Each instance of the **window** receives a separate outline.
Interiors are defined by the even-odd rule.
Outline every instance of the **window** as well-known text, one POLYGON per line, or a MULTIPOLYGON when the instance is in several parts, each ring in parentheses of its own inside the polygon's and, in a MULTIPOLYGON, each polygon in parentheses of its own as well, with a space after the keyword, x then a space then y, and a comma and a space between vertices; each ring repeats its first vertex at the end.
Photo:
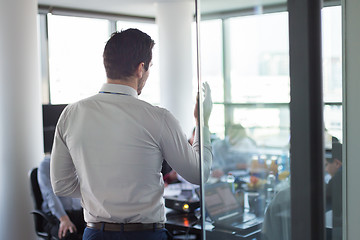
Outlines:
POLYGON ((201 42, 201 76, 203 82, 208 82, 212 89, 212 99, 214 103, 212 112, 212 116, 210 119, 210 123, 212 132, 216 133, 218 137, 224 137, 224 83, 222 63, 223 61, 223 53, 222 46, 223 48, 222 31, 222 20, 211 20, 209 21, 205 21, 201 23, 201 37, 204 41, 201 42))
POLYGON ((290 99, 288 31, 288 15, 285 11, 280 13, 266 14, 232 18, 226 20, 229 28, 229 34, 230 74, 230 95, 228 98, 231 102, 239 104, 230 106, 231 118, 227 121, 241 124, 248 130, 248 134, 256 141, 258 145, 268 147, 283 147, 287 145, 289 140, 289 111, 288 104, 290 99), (265 106, 258 106, 259 103, 265 106))
MULTIPOLYGON (((99 90, 102 84, 106 82, 106 74, 104 69, 102 56, 105 45, 111 34, 110 29, 115 29, 115 22, 105 19, 56 15, 48 14, 47 17, 48 24, 45 30, 46 23, 40 26, 40 31, 48 31, 48 61, 43 60, 42 64, 43 74, 43 103, 60 104, 68 104, 90 96, 96 94, 99 90), (49 72, 48 77, 45 70, 48 63, 49 72)), ((148 82, 151 82, 143 91, 140 98, 154 104, 160 104, 160 89, 158 55, 158 44, 155 44, 153 52, 153 64, 148 82)), ((131 28, 138 28, 148 34, 158 43, 158 31, 157 26, 153 23, 131 21, 116 21, 117 30, 131 28)), ((47 48, 42 46, 42 56, 47 48)), ((47 44, 43 41, 42 44, 47 44)))
POLYGON ((60 16, 48 14, 49 51, 50 103, 55 104, 70 103, 85 98, 97 93, 101 86, 106 80, 105 72, 102 61, 102 55, 105 44, 109 36, 109 24, 107 20, 74 17, 60 16))
MULTIPOLYGON (((288 18, 287 11, 269 14, 255 15, 201 21, 201 60, 202 80, 209 82, 213 90, 214 111, 210 123, 211 129, 219 138, 223 138, 226 130, 226 126, 232 123, 242 123, 249 134, 261 145, 267 147, 278 147, 287 145, 289 141, 289 131, 290 125, 289 112, 290 90, 289 65, 288 18), (223 44, 224 40, 228 44, 223 44)), ((342 136, 342 88, 341 77, 342 73, 341 64, 341 9, 338 5, 334 7, 327 7, 322 10, 323 30, 323 69, 324 91, 324 120, 325 126, 329 133, 341 140, 342 136)))
MULTIPOLYGON (((201 60, 202 80, 210 82, 214 103, 214 109, 209 123, 210 129, 217 136, 213 140, 213 162, 211 180, 204 185, 205 191, 205 208, 212 207, 212 203, 220 204, 221 200, 214 202, 214 197, 207 194, 205 189, 215 187, 214 181, 227 182, 245 213, 254 213, 259 216, 263 216, 266 206, 270 206, 272 196, 268 186, 273 186, 271 178, 276 181, 275 187, 270 190, 283 194, 277 195, 283 204, 281 209, 287 217, 280 219, 288 236, 290 232, 286 230, 290 223, 289 215, 290 207, 289 177, 290 171, 289 149, 290 145, 290 87, 288 13, 284 11, 273 13, 244 13, 240 16, 234 17, 235 13, 230 17, 202 21, 200 30, 201 36, 201 60), (243 141, 241 150, 237 144, 240 134, 248 137, 254 141, 243 141), (256 212, 260 205, 261 212, 256 212), (272 171, 276 176, 270 175, 272 171), (251 205, 256 204, 257 208, 251 205)), ((322 12, 323 30, 323 69, 324 121, 327 132, 324 144, 328 151, 332 148, 332 135, 342 141, 342 82, 341 11, 341 6, 323 8, 322 12)), ((224 197, 219 195, 224 203, 233 197, 224 197)))
POLYGON ((224 138, 227 126, 234 123, 243 125, 246 129, 248 134, 260 145, 274 147, 282 147, 287 145, 289 140, 289 109, 288 105, 290 97, 289 74, 289 61, 287 12, 280 13, 237 17, 221 20, 220 19, 201 22, 201 54, 202 80, 209 82, 213 90, 214 111, 210 120, 211 130, 220 138, 224 138), (273 26, 277 26, 274 30, 273 26))
POLYGON ((231 95, 231 101, 241 103, 288 103, 290 98, 289 89, 289 53, 287 13, 283 13, 267 14, 233 18, 227 19, 229 25, 230 57, 230 73, 231 95))
POLYGON ((323 32, 322 38, 323 44, 323 76, 324 98, 325 105, 324 110, 324 116, 325 126, 329 133, 336 137, 342 142, 342 55, 341 11, 341 6, 336 6, 334 7, 327 7, 322 9, 322 18, 323 22, 322 26, 323 32))
MULTIPOLYGON (((264 217, 265 210, 276 193, 283 189, 289 189, 289 113, 290 90, 289 77, 289 57, 288 16, 286 12, 261 14, 203 21, 200 28, 201 36, 201 54, 202 80, 210 83, 215 104, 210 120, 210 130, 216 134, 212 142, 213 160, 211 179, 204 185, 205 199, 205 207, 211 219, 215 221, 227 218, 231 215, 241 214, 243 218, 249 219, 255 230, 259 226, 255 216, 264 217), (212 213, 213 208, 218 210, 212 213)), ((242 234, 246 234, 240 229, 234 228, 236 220, 225 222, 219 227, 242 234)), ((290 197, 281 208, 287 214, 290 210, 290 197)), ((257 238, 256 234, 249 232, 249 238, 257 238)), ((286 218, 283 222, 290 223, 290 219, 286 218)))

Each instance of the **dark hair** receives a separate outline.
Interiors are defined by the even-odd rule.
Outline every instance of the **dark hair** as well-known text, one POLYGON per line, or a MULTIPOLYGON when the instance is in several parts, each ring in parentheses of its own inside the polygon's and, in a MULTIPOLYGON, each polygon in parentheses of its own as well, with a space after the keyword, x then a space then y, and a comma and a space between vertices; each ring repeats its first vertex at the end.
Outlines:
POLYGON ((103 59, 106 72, 108 78, 113 79, 117 79, 126 78, 132 76, 140 63, 144 61, 144 67, 147 72, 152 58, 152 49, 155 44, 151 37, 137 29, 128 29, 123 31, 113 33, 111 37, 106 44, 103 55, 103 59))

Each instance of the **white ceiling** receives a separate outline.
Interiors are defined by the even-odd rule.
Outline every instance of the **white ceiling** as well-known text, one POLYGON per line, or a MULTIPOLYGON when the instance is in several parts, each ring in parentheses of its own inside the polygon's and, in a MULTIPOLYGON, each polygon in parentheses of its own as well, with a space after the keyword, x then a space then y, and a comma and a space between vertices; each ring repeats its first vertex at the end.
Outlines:
MULTIPOLYGON (((137 16, 146 17, 156 17, 156 3, 178 1, 193 1, 195 10, 195 0, 38 0, 39 4, 48 6, 66 8, 86 10, 104 12, 137 16)), ((258 5, 265 5, 277 3, 283 3, 287 0, 200 0, 201 12, 206 13, 229 11, 237 9, 252 7, 258 5)))

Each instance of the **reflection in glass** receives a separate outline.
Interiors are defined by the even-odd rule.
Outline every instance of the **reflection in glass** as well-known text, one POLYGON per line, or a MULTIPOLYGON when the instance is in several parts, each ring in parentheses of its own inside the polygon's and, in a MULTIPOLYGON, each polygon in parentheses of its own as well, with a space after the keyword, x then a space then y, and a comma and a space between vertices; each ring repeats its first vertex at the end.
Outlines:
POLYGON ((214 227, 211 231, 206 231, 206 238, 212 238, 216 236, 223 239, 231 239, 235 236, 246 236, 253 239, 290 239, 290 184, 289 129, 290 125, 289 116, 289 104, 290 98, 289 69, 288 16, 286 12, 263 14, 260 6, 253 6, 255 11, 245 14, 240 11, 238 16, 234 13, 228 17, 202 21, 200 31, 202 80, 210 83, 215 101, 214 109, 217 108, 211 116, 210 129, 214 134, 212 143, 213 149, 213 162, 211 178, 205 185, 205 205, 208 215, 207 221, 214 227))
POLYGON ((287 104, 285 105, 276 105, 269 107, 263 107, 255 105, 251 107, 241 107, 234 108, 233 113, 235 123, 241 123, 247 129, 249 136, 256 140, 257 144, 262 147, 269 148, 275 148, 281 149, 285 147, 289 144, 289 129, 290 125, 289 118, 289 109, 287 104))
POLYGON ((229 38, 231 61, 230 69, 231 87, 231 98, 232 102, 241 102, 245 103, 258 102, 268 102, 272 103, 279 102, 289 102, 290 93, 289 72, 289 54, 288 31, 288 14, 285 12, 272 14, 256 15, 243 17, 231 18, 227 20, 230 28, 229 38))
MULTIPOLYGON (((252 234, 257 229, 261 228, 261 239, 290 239, 290 156, 289 152, 290 128, 289 104, 290 100, 288 19, 288 13, 284 10, 277 10, 265 13, 263 6, 251 5, 241 6, 240 2, 230 10, 225 1, 218 1, 217 7, 222 12, 217 14, 213 12, 208 1, 203 0, 201 5, 204 18, 201 23, 200 34, 202 79, 209 82, 212 88, 216 108, 210 122, 210 129, 213 133, 213 165, 211 178, 205 185, 205 189, 210 189, 210 193, 205 194, 205 208, 217 206, 222 209, 221 204, 229 202, 229 198, 235 197, 240 204, 239 212, 247 226, 242 229, 236 228, 235 221, 227 221, 227 226, 216 222, 219 216, 207 218, 215 228, 211 231, 206 231, 207 236, 211 237, 215 231, 226 240, 226 229, 230 229, 235 234, 252 234), (225 183, 228 187, 225 194, 212 195, 218 183, 225 183), (228 191, 231 191, 233 196, 229 196, 228 191)), ((340 239, 338 234, 341 230, 338 205, 330 207, 328 195, 337 194, 336 205, 342 189, 330 183, 341 180, 341 159, 334 161, 334 156, 339 155, 335 145, 342 143, 342 124, 341 13, 341 6, 324 7, 322 11, 323 31, 323 51, 324 121, 325 129, 324 136, 326 173, 327 192, 327 221, 327 239, 340 239), (331 167, 338 171, 334 174, 331 167)), ((227 214, 221 217, 226 219, 235 217, 227 214)), ((259 235, 254 234, 254 238, 260 238, 259 235)))
POLYGON ((327 239, 342 239, 342 144, 338 142, 334 141, 332 145, 331 153, 325 160, 325 171, 330 175, 330 179, 326 184, 325 195, 326 193, 326 205, 327 235, 327 239))
POLYGON ((324 92, 324 102, 342 102, 342 55, 341 30, 341 6, 335 6, 333 7, 327 7, 322 10, 322 30, 323 52, 323 70, 324 92))
POLYGON ((216 89, 216 91, 212 91, 212 98, 214 102, 224 102, 224 92, 220 89, 224 89, 223 68, 222 62, 223 60, 222 44, 223 46, 222 37, 222 21, 218 19, 214 20, 204 21, 201 24, 201 34, 200 38, 204 40, 201 45, 201 76, 203 82, 207 82, 211 85, 212 89, 216 89))
POLYGON ((214 104, 209 122, 209 124, 211 127, 211 132, 213 133, 212 138, 213 141, 218 139, 220 138, 224 138, 225 134, 224 129, 224 122, 225 124, 224 115, 224 105, 222 104, 214 104))
POLYGON ((342 106, 340 105, 325 105, 324 110, 324 119, 325 127, 331 135, 335 136, 337 138, 342 142, 342 106))
POLYGON ((325 215, 326 231, 326 240, 342 240, 342 148, 342 90, 342 67, 341 10, 340 6, 323 8, 322 13, 323 59, 323 75, 324 101, 326 104, 324 108, 325 139, 324 143, 325 147, 325 179, 326 211, 325 215))

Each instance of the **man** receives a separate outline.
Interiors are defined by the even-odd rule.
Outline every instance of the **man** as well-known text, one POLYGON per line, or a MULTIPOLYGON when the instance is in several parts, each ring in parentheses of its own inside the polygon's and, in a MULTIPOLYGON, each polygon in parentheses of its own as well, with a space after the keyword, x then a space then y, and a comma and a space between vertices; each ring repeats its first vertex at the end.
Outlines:
POLYGON ((332 144, 332 148, 331 153, 332 157, 330 158, 326 158, 325 167, 326 172, 331 176, 331 178, 328 184, 332 184, 330 182, 334 180, 334 178, 336 178, 338 174, 341 174, 342 164, 342 155, 341 157, 342 150, 341 152, 342 145, 341 143, 333 142, 332 144))
POLYGON ((223 140, 215 141, 213 144, 213 151, 214 159, 212 169, 212 177, 218 178, 224 175, 229 171, 239 169, 247 169, 251 160, 252 155, 257 152, 257 145, 255 141, 247 135, 244 127, 240 124, 233 124, 228 128, 227 135, 223 140))
POLYGON ((290 184, 289 182, 285 184, 286 186, 278 192, 268 206, 265 213, 264 220, 262 225, 261 234, 261 240, 291 240, 291 226, 290 209, 291 211, 290 204, 290 184))
MULTIPOLYGON (((68 106, 63 112, 57 125, 51 163, 51 179, 55 194, 65 196, 81 197, 87 227, 82 238, 86 240, 99 239, 167 239, 167 232, 164 227, 165 219, 163 198, 164 184, 161 172, 162 160, 166 159, 170 166, 190 182, 200 184, 199 134, 196 134, 194 145, 190 145, 178 122, 170 112, 165 109, 153 106, 138 99, 149 75, 154 41, 146 34, 136 29, 129 29, 112 35, 105 47, 103 56, 107 77, 107 81, 98 94, 68 106)), ((203 149, 202 153, 204 161, 203 168, 205 180, 209 177, 212 158, 208 123, 212 106, 209 86, 204 84, 204 110, 203 149)), ((194 114, 198 132, 199 120, 197 106, 195 106, 194 114)))
POLYGON ((42 210, 49 215, 53 222, 46 222, 44 228, 48 232, 53 236, 59 239, 74 240, 82 240, 82 234, 86 225, 83 218, 83 211, 81 206, 80 199, 76 199, 67 197, 58 197, 54 194, 51 186, 50 177, 50 156, 46 155, 44 159, 41 163, 38 168, 38 181, 40 189, 43 199, 42 210))
POLYGON ((338 142, 332 142, 332 158, 326 158, 325 169, 331 176, 331 178, 326 186, 326 210, 332 210, 332 239, 342 239, 342 144, 338 142))

